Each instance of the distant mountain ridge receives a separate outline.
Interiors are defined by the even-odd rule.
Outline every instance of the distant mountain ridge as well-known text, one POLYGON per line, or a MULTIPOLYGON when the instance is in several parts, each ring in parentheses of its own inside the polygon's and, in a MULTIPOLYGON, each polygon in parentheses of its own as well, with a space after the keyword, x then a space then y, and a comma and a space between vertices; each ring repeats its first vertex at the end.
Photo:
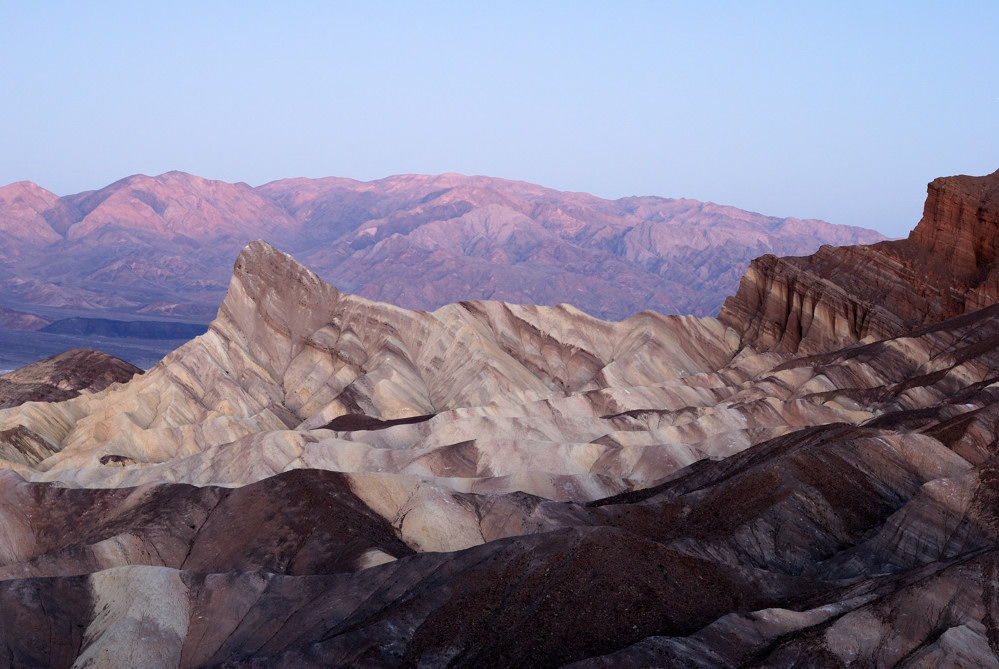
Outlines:
POLYGON ((158 321, 123 321, 106 319, 73 317, 52 322, 39 330, 43 332, 66 334, 95 335, 106 337, 126 337, 152 339, 165 339, 172 340, 196 337, 206 331, 207 327, 196 324, 158 321))
POLYGON ((0 187, 0 306, 29 313, 38 308, 61 310, 49 320, 76 315, 162 317, 207 323, 224 295, 232 260, 249 240, 262 238, 303 260, 325 279, 353 293, 425 311, 462 299, 493 299, 536 304, 569 303, 602 318, 621 319, 648 308, 665 313, 712 314, 732 292, 750 260, 764 253, 799 254, 812 252, 821 244, 873 243, 884 238, 877 232, 816 221, 768 217, 710 203, 635 196, 610 202, 584 193, 561 192, 522 182, 452 174, 434 176, 404 175, 368 182, 340 178, 279 180, 259 187, 215 181, 180 172, 156 176, 132 175, 101 189, 60 197, 28 181, 0 187))

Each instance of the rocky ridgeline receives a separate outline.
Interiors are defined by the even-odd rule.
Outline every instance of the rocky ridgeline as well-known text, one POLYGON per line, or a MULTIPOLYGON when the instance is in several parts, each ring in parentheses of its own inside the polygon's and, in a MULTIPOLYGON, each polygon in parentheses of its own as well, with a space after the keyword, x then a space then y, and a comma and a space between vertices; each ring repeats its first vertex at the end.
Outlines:
POLYGON ((726 301, 718 318, 743 333, 743 342, 757 349, 807 353, 821 351, 866 339, 875 340, 899 336, 915 328, 995 303, 999 298, 999 176, 999 172, 983 177, 956 176, 936 179, 929 184, 923 217, 907 240, 841 248, 824 247, 809 257, 776 257, 770 254, 753 261, 741 282, 738 292, 726 301))
POLYGON ((125 383, 142 370, 124 361, 97 351, 82 349, 73 349, 26 366, 0 376, 0 408, 17 406, 26 402, 49 402, 66 400, 85 392, 89 393, 103 390, 113 383, 125 383))
MULTIPOLYGON (((526 183, 479 176, 446 175, 401 175, 367 183, 338 178, 280 180, 256 188, 172 172, 157 176, 133 175, 99 190, 59 197, 27 181, 0 187, 0 253, 2 306, 22 313, 37 307, 60 310, 57 317, 173 317, 209 321, 224 295, 232 260, 246 243, 260 237, 303 260, 327 280, 354 293, 413 309, 432 309, 464 299, 490 299, 533 304, 570 303, 592 315, 619 320, 649 308, 665 313, 715 314, 751 259, 763 253, 789 254, 810 252, 822 244, 864 243, 883 239, 877 232, 811 220, 769 217, 711 203, 652 197, 633 197, 612 201, 581 193, 561 192, 526 183)), ((42 327, 21 315, 10 327, 42 327)))
MULTIPOLYGON (((247 245, 237 260, 225 300, 210 328, 140 377, 59 403, 26 403, 0 412, 0 655, 14 666, 693 666, 959 666, 998 667, 999 449, 999 305, 949 312, 938 291, 958 295, 992 271, 948 275, 916 233, 907 242, 821 251, 810 259, 760 260, 720 320, 643 313, 620 323, 602 322, 575 309, 464 301, 431 312, 410 311, 338 291, 289 256, 260 241, 247 245), (854 273, 863 267, 863 284, 883 297, 860 301, 854 273)), ((918 231, 942 211, 974 210, 973 192, 962 185, 961 207, 930 205, 918 231)), ((988 212, 992 191, 985 187, 977 211, 988 212)), ((935 181, 941 191, 977 179, 935 181)))

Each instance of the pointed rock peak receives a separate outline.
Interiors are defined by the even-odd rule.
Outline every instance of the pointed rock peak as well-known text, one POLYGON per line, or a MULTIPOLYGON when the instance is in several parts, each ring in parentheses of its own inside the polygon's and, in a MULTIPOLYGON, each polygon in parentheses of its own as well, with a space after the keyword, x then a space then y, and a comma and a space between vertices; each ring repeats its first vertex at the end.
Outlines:
POLYGON ((254 338, 264 325, 280 330, 286 335, 296 333, 305 337, 328 321, 341 299, 338 291, 292 257, 261 239, 248 243, 242 250, 235 263, 233 277, 219 313, 220 319, 231 320, 238 330, 254 338))
POLYGON ((244 280, 257 281, 266 281, 276 286, 307 283, 312 284, 318 283, 326 285, 317 275, 290 255, 276 248, 264 240, 259 239, 249 242, 241 251, 234 265, 234 275, 244 280))
POLYGON ((5 186, 0 187, 0 202, 9 202, 14 200, 19 197, 43 200, 50 204, 58 200, 58 196, 54 193, 45 189, 31 181, 18 181, 5 186))

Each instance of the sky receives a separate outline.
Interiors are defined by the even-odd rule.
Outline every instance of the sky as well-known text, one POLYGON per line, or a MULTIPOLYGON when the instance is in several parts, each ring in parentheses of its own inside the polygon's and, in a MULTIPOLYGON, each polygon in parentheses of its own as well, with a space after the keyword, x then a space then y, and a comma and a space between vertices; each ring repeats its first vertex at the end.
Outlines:
POLYGON ((279 178, 341 176, 367 181, 401 173, 462 173, 501 177, 610 198, 644 194, 705 200, 770 215, 812 218, 877 229, 892 237, 905 236, 921 217, 927 182, 941 175, 991 173, 999 168, 999 1, 967 2, 751 2, 587 1, 481 2, 31 2, 0 0, 0 185, 28 179, 62 196, 102 187, 126 176, 180 170, 208 178, 259 185, 279 178))

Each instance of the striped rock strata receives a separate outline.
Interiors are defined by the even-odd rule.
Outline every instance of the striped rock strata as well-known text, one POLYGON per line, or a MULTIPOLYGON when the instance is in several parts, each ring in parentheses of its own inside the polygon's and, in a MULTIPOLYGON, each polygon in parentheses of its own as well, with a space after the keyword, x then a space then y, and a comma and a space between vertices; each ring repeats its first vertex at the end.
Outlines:
POLYGON ((27 403, 0 412, 5 463, 0 480, 0 654, 15 666, 817 666, 999 666, 997 427, 999 423, 999 305, 895 336, 803 357, 742 347, 739 333, 716 320, 640 314, 622 323, 603 323, 566 306, 543 308, 474 301, 417 313, 339 293, 289 257, 257 241, 239 257, 226 300, 208 331, 129 383, 55 404, 27 403))
POLYGON ((813 353, 843 346, 865 339, 874 340, 899 336, 915 328, 999 302, 999 171, 984 177, 959 176, 939 178, 929 184, 923 217, 907 239, 877 243, 869 246, 823 247, 810 257, 778 257, 766 254, 752 263, 743 278, 737 293, 726 300, 718 318, 742 333, 743 342, 761 350, 813 353))

